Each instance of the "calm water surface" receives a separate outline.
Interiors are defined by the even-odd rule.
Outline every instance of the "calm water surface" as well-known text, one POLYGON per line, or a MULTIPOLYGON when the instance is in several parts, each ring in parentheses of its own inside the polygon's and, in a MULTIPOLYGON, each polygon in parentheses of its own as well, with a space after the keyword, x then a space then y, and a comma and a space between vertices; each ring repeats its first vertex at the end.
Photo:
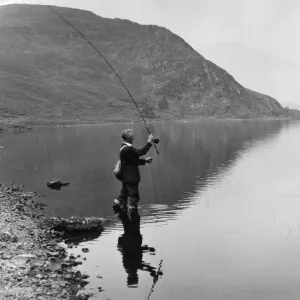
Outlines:
MULTIPOLYGON (((159 157, 152 149, 149 154, 154 157, 154 162, 142 168, 142 175, 140 211, 142 222, 143 243, 156 248, 156 253, 125 252, 118 249, 118 239, 122 234, 120 223, 114 219, 110 226, 99 236, 84 242, 70 251, 87 258, 79 268, 90 275, 90 282, 86 289, 94 293, 94 299, 147 299, 153 283, 154 273, 162 259, 162 272, 154 286, 150 299, 299 299, 300 293, 300 162, 299 158, 300 140, 300 124, 281 121, 203 121, 184 123, 168 123, 152 125, 154 132, 161 140, 159 157), (133 285, 127 286, 133 273, 137 273, 139 279, 133 285), (87 246, 91 251, 85 254, 80 250, 87 246), (100 293, 98 287, 104 289, 100 293)), ((0 144, 6 148, 0 150, 0 181, 25 184, 27 189, 47 194, 43 201, 48 204, 47 213, 54 216, 97 216, 106 217, 112 215, 111 204, 120 187, 111 172, 118 155, 120 130, 129 125, 106 125, 59 128, 42 128, 26 133, 7 133, 0 135, 0 144), (71 185, 59 191, 51 191, 45 183, 55 178, 70 181, 71 185)), ((141 125, 132 125, 137 133, 136 145, 142 145, 148 135, 141 125)))

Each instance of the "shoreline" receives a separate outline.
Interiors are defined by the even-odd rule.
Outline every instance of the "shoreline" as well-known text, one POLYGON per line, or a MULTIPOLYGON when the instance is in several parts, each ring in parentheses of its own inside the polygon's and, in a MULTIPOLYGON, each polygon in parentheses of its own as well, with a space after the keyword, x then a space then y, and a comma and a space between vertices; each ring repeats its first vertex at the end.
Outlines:
MULTIPOLYGON (((93 120, 89 121, 69 120, 60 121, 46 120, 37 120, 39 121, 27 120, 12 119, 10 120, 4 120, 0 121, 0 133, 9 131, 24 132, 32 130, 35 128, 50 127, 70 127, 77 126, 100 125, 106 125, 129 124, 136 124, 143 123, 143 120, 116 119, 93 120)), ((191 122, 205 120, 212 120, 219 121, 223 120, 230 121, 272 121, 279 120, 294 121, 298 120, 290 117, 261 117, 245 118, 235 117, 213 116, 186 116, 188 117, 167 118, 163 119, 159 118, 149 119, 146 118, 147 125, 151 124, 169 122, 191 122)))
POLYGON ((89 277, 74 270, 74 267, 82 263, 78 258, 67 255, 67 248, 59 245, 63 240, 63 233, 57 232, 43 228, 42 223, 45 217, 42 212, 45 206, 39 201, 42 196, 32 192, 23 192, 22 186, 0 184, 0 276, 2 279, 0 282, 0 299, 11 299, 18 300, 31 299, 35 300, 66 299, 88 299, 88 295, 85 294, 83 288, 88 282, 84 280, 89 277))

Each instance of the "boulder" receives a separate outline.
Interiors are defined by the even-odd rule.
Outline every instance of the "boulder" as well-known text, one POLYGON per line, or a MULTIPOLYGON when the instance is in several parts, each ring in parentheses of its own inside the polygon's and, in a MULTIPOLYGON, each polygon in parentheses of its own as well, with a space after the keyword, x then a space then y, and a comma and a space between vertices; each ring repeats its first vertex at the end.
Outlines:
POLYGON ((41 224, 43 228, 52 229, 56 231, 63 231, 71 233, 88 232, 94 232, 101 231, 103 230, 103 226, 109 222, 109 220, 103 218, 89 217, 72 217, 67 219, 63 218, 52 217, 45 220, 41 224))
POLYGON ((67 232, 71 232, 78 231, 78 232, 83 231, 96 231, 101 230, 103 229, 103 225, 107 223, 107 220, 103 218, 89 217, 90 218, 78 217, 72 217, 68 219, 67 219, 65 224, 67 232))
POLYGON ((67 186, 71 184, 68 182, 63 182, 60 180, 54 180, 56 181, 52 181, 47 183, 47 187, 52 188, 50 189, 60 190, 62 186, 67 186))

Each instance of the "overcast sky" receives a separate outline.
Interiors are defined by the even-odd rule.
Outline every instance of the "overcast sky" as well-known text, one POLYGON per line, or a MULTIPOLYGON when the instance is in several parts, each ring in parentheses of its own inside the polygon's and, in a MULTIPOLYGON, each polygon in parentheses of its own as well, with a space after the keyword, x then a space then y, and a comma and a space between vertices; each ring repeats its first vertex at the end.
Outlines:
MULTIPOLYGON (((42 0, 43 3, 89 10, 104 17, 129 19, 142 24, 154 24, 164 26, 183 38, 197 50, 201 52, 201 46, 213 43, 226 41, 235 42, 245 45, 272 55, 284 58, 288 60, 300 63, 300 0, 294 0, 42 0)), ((0 0, 2 4, 23 2, 40 3, 36 0, 30 1, 14 1, 0 0)))

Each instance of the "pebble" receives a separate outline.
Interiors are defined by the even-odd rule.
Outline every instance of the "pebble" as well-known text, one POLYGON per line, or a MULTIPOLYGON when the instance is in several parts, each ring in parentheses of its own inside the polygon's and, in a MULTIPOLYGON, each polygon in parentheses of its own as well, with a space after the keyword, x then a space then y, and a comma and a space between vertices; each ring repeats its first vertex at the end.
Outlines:
POLYGON ((94 295, 91 293, 89 293, 85 291, 80 291, 76 294, 76 298, 74 299, 79 300, 87 300, 94 295))
POLYGON ((54 251, 48 251, 47 254, 49 256, 58 257, 59 256, 59 252, 58 251, 52 252, 54 251))
POLYGON ((43 263, 41 262, 36 262, 32 265, 35 267, 39 268, 43 266, 43 263))
POLYGON ((31 254, 22 254, 20 255, 15 256, 18 258, 35 259, 36 257, 36 256, 31 254))
MULTIPOLYGON (((0 186, 1 210, 0 213, 0 227, 2 231, 0 234, 0 277, 4 284, 0 286, 0 300, 5 287, 10 290, 25 291, 15 298, 12 294, 8 299, 38 299, 42 300, 59 299, 75 299, 75 296, 82 287, 78 283, 87 277, 79 272, 76 277, 72 275, 72 269, 68 268, 61 269, 61 260, 66 257, 66 249, 56 243, 63 241, 59 236, 51 238, 39 225, 44 216, 43 214, 37 215, 39 219, 33 218, 36 214, 30 210, 37 204, 36 200, 37 195, 33 193, 14 192, 10 189, 0 186), (51 269, 53 262, 58 265, 59 269, 51 269), (31 295, 30 298, 26 297, 30 290, 31 295), (14 214, 11 209, 15 209, 14 214)), ((66 266, 72 267, 75 263, 75 256, 72 262, 66 262, 66 266)), ((80 299, 89 299, 87 298, 77 298, 80 299)), ((39 207, 44 205, 38 204, 39 207)))

